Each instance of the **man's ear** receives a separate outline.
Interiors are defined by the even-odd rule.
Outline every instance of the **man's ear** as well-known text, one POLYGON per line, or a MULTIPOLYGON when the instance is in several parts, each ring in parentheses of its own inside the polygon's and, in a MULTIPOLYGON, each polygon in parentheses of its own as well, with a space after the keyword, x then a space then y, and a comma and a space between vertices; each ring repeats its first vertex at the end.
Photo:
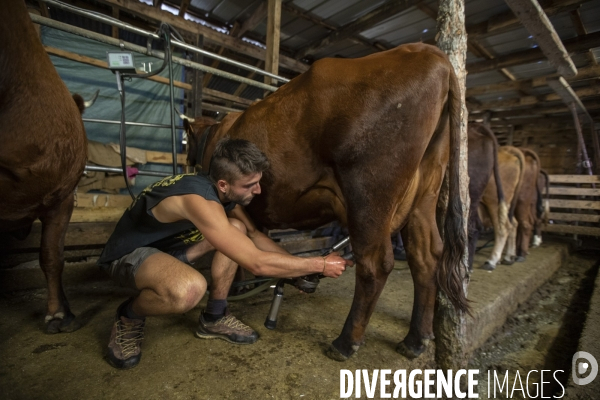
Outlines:
POLYGON ((217 181, 216 185, 219 191, 225 194, 229 186, 229 183, 222 179, 221 179, 217 181))

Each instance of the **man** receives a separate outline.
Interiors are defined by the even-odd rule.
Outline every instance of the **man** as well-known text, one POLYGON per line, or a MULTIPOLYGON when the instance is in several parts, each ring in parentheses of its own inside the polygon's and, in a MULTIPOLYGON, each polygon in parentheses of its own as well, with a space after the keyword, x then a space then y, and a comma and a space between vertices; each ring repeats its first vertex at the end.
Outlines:
POLYGON ((207 283, 203 276, 188 264, 211 250, 217 249, 211 266, 212 284, 207 307, 200 315, 196 336, 205 339, 219 338, 236 344, 253 344, 259 335, 228 312, 226 299, 239 264, 258 276, 295 277, 316 273, 335 278, 339 277, 350 262, 334 254, 324 257, 302 258, 292 256, 256 228, 243 209, 261 190, 259 182, 269 163, 265 155, 253 144, 247 140, 225 138, 218 143, 212 157, 209 177, 192 174, 177 175, 165 178, 143 190, 119 221, 98 262, 101 267, 118 283, 138 290, 139 294, 119 305, 108 348, 108 361, 114 367, 122 369, 135 367, 141 359, 141 344, 146 316, 184 313, 195 307, 205 294, 207 283))

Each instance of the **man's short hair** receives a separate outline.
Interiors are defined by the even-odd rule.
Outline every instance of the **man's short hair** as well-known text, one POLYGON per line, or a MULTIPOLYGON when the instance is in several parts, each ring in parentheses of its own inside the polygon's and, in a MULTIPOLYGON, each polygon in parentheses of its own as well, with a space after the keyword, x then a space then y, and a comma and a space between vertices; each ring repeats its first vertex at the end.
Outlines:
POLYGON ((232 139, 228 137, 223 137, 217 144, 211 159, 209 173, 210 177, 216 182, 221 179, 232 184, 237 179, 250 174, 263 172, 268 169, 270 164, 264 153, 253 143, 244 139, 232 139))

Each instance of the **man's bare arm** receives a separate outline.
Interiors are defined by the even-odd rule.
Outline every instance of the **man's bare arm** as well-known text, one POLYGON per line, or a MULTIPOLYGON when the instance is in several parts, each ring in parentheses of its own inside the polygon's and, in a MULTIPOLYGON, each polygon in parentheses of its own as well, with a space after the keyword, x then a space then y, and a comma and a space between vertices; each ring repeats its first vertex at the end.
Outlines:
POLYGON ((280 246, 262 232, 256 228, 255 224, 245 211, 243 207, 237 204, 234 209, 228 213, 228 216, 240 220, 246 227, 248 236, 258 249, 265 251, 274 252, 284 254, 290 254, 289 252, 280 246))
POLYGON ((351 262, 335 255, 328 256, 326 260, 321 257, 302 258, 280 253, 259 250, 250 239, 239 230, 230 224, 222 207, 219 203, 207 200, 197 195, 174 196, 170 205, 171 213, 177 214, 193 223, 214 247, 243 267, 256 275, 278 277, 296 277, 314 273, 321 273, 329 277, 339 277, 345 269, 351 262))

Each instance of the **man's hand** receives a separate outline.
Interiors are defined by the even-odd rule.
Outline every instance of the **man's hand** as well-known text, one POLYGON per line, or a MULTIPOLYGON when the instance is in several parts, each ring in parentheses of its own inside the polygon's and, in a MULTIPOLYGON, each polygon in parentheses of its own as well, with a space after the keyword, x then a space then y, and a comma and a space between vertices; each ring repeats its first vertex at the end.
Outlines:
POLYGON ((323 257, 324 263, 324 269, 322 273, 325 277, 338 278, 345 271, 347 266, 351 267, 354 265, 353 261, 345 259, 339 256, 337 252, 332 253, 323 257))

